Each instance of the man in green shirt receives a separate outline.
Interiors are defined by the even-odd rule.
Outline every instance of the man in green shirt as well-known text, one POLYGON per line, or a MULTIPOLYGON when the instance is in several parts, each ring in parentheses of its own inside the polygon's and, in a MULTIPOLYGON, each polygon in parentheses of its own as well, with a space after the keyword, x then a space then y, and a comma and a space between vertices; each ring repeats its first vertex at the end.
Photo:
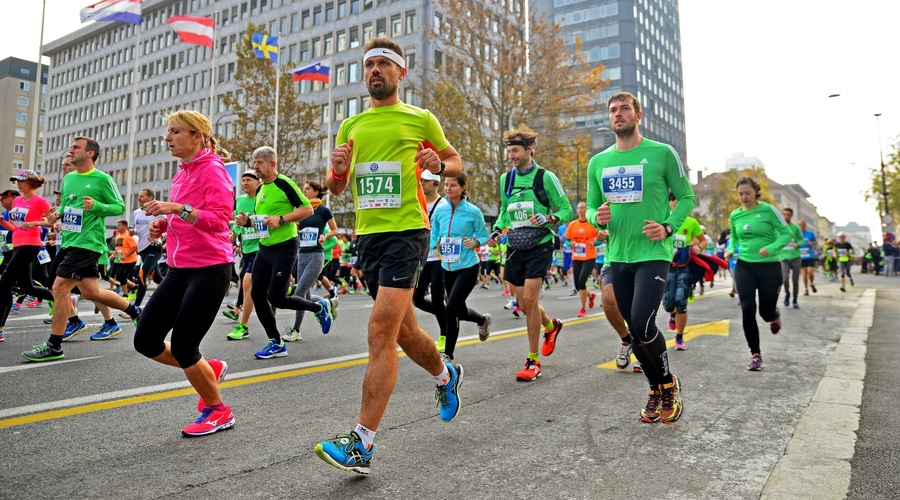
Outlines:
MULTIPOLYGON (((666 287, 662 302, 665 311, 669 313, 668 328, 676 332, 675 345, 675 350, 686 350, 686 345, 683 340, 683 335, 688 319, 687 310, 688 300, 691 293, 691 275, 689 267, 692 255, 699 255, 708 244, 703 235, 703 231, 697 220, 692 217, 687 216, 679 229, 675 231, 672 237, 674 249, 674 254, 667 278, 666 287)), ((669 194, 670 207, 674 210, 677 201, 673 192, 669 194)))
POLYGON ((516 299, 517 305, 526 315, 529 349, 524 368, 517 373, 516 378, 520 381, 535 381, 541 374, 540 353, 547 357, 554 351, 556 340, 563 326, 562 320, 549 317, 539 303, 541 284, 551 263, 554 249, 551 225, 572 220, 573 213, 570 203, 556 176, 540 167, 534 159, 534 148, 538 134, 526 126, 503 133, 508 156, 514 168, 500 177, 500 210, 489 245, 497 246, 501 231, 509 228, 508 244, 512 250, 508 255, 504 271, 504 279, 510 283, 511 293, 516 299), (544 340, 539 354, 540 335, 542 326, 544 330, 544 340))
POLYGON ((800 246, 804 244, 805 240, 799 226, 795 223, 792 223, 793 209, 788 206, 781 210, 781 214, 786 223, 791 234, 791 240, 780 252, 781 265, 782 275, 785 293, 784 302, 784 306, 787 307, 791 305, 791 298, 793 297, 793 308, 798 310, 799 283, 799 279, 801 271, 801 263, 800 246), (793 295, 791 293, 791 284, 793 284, 793 295))
MULTIPOLYGON (((66 253, 59 260, 52 291, 56 304, 66 304, 70 299, 71 292, 77 285, 83 298, 98 303, 124 311, 136 322, 141 310, 111 290, 102 290, 99 286, 98 260, 107 250, 105 222, 106 217, 122 215, 125 211, 125 205, 114 180, 107 174, 95 168, 95 161, 100 157, 100 146, 96 140, 85 137, 76 137, 70 148, 71 159, 77 171, 63 178, 60 206, 46 218, 50 224, 61 221, 62 244, 59 252, 66 253)), ((68 307, 56 307, 52 317, 51 334, 48 341, 22 354, 27 360, 37 362, 64 359, 61 343, 68 329, 79 333, 87 329, 82 320, 67 325, 68 307)))
POLYGON ((398 87, 408 72, 401 46, 389 38, 379 37, 366 41, 364 58, 365 81, 371 100, 370 108, 343 121, 338 132, 331 167, 326 177, 326 186, 337 196, 350 186, 355 210, 360 264, 375 302, 368 324, 369 362, 363 384, 363 394, 358 423, 355 429, 318 444, 314 452, 326 462, 342 470, 368 474, 374 450, 373 440, 395 385, 398 373, 397 345, 401 347, 408 357, 434 376, 442 421, 452 420, 459 412, 458 388, 463 376, 462 367, 455 363, 443 363, 433 340, 417 323, 412 297, 430 243, 430 224, 419 179, 423 170, 450 177, 458 175, 462 168, 460 156, 447 140, 438 121, 431 112, 399 101, 398 87))
MULTIPOLYGON (((251 295, 253 266, 259 247, 259 239, 254 227, 246 227, 235 224, 233 229, 234 237, 239 239, 242 257, 241 262, 240 278, 242 297, 242 301, 232 310, 223 311, 224 315, 230 319, 239 321, 233 330, 225 337, 230 340, 239 340, 249 337, 248 325, 250 316, 253 310, 253 299, 251 295)), ((255 214, 257 192, 260 186, 260 179, 254 170, 248 170, 241 175, 241 188, 244 193, 235 200, 235 217, 242 213, 250 215, 255 214)))
POLYGON ((647 403, 640 413, 642 421, 672 423, 679 419, 683 411, 679 379, 671 373, 665 340, 654 320, 665 288, 669 265, 672 258, 674 229, 679 228, 695 206, 695 199, 684 167, 672 146, 642 137, 638 127, 643 114, 640 101, 628 92, 620 92, 610 97, 607 106, 611 126, 616 135, 616 143, 592 158, 587 171, 587 219, 602 229, 610 230, 606 258, 610 263, 613 288, 618 306, 628 324, 635 356, 641 364, 650 387, 647 403), (669 210, 668 191, 675 193, 676 208, 669 210))

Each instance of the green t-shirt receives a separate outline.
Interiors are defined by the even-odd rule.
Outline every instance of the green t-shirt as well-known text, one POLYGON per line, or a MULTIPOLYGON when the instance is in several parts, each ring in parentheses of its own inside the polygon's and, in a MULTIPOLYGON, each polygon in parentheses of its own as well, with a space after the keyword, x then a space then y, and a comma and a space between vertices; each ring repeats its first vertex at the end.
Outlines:
POLYGON ((326 238, 322 246, 326 264, 332 260, 332 255, 334 247, 339 244, 337 237, 331 236, 333 237, 326 238))
MULTIPOLYGON (((507 180, 511 172, 506 172, 501 175, 499 186, 500 192, 500 211, 494 229, 500 231, 507 228, 514 229, 518 227, 536 227, 528 221, 533 214, 555 215, 559 219, 558 223, 565 223, 571 220, 573 216, 573 212, 567 196, 563 190, 557 176, 548 170, 544 170, 543 186, 549 200, 550 206, 544 206, 539 200, 533 189, 535 175, 540 167, 536 162, 532 162, 532 169, 524 176, 516 172, 510 192, 509 199, 506 192, 507 180)), ((548 234, 538 244, 550 241, 553 237, 552 231, 548 230, 548 234)))
POLYGON ((276 228, 265 228, 260 222, 266 216, 279 216, 287 214, 301 206, 310 206, 309 202, 295 182, 280 173, 272 182, 261 184, 256 196, 255 213, 258 218, 254 218, 253 223, 257 231, 268 231, 268 236, 259 237, 259 243, 264 246, 272 246, 296 238, 298 234, 297 225, 293 223, 283 224, 276 228))
MULTIPOLYGON (((241 238, 241 250, 243 254, 251 254, 258 251, 259 245, 259 239, 252 237, 256 234, 255 226, 245 227, 239 227, 235 226, 235 231, 241 238)), ((235 215, 245 213, 249 216, 255 214, 256 204, 256 197, 251 198, 248 194, 243 194, 236 199, 235 206, 235 215)))
POLYGON ((95 168, 85 173, 73 172, 63 178, 61 199, 59 210, 62 227, 62 248, 76 247, 104 254, 108 253, 105 222, 106 217, 124 215, 125 205, 115 182, 111 176, 95 168), (83 210, 83 199, 86 195, 94 200, 91 210, 83 210))
POLYGON ((643 138, 641 144, 631 150, 617 151, 614 145, 591 158, 587 172, 587 220, 599 228, 610 230, 605 262, 618 263, 634 263, 659 260, 671 261, 673 253, 673 238, 666 238, 660 241, 652 241, 642 233, 647 220, 670 224, 673 228, 680 228, 695 206, 695 198, 685 169, 679 157, 672 147, 666 144, 643 138), (610 201, 611 219, 607 226, 596 225, 596 216, 599 206, 610 201), (677 200, 675 210, 670 212, 668 194, 671 189, 677 200))
POLYGON ((757 206, 749 210, 744 210, 742 206, 734 210, 730 216, 731 235, 726 251, 733 254, 735 248, 739 248, 738 259, 749 263, 778 262, 781 258, 781 251, 790 240, 791 234, 786 223, 777 209, 773 206, 764 202, 759 202, 757 206), (769 256, 765 257, 758 253, 761 248, 767 248, 769 256))
POLYGON ((677 253, 681 249, 686 249, 685 251, 690 252, 691 242, 696 237, 700 241, 704 241, 703 231, 699 223, 695 218, 688 216, 682 224, 680 228, 674 232, 672 237, 674 250, 677 253))
POLYGON ((343 121, 336 137, 337 146, 353 139, 353 146, 349 180, 356 213, 356 231, 358 235, 395 232, 413 229, 430 229, 430 224, 423 193, 419 182, 419 170, 414 160, 418 150, 418 143, 427 141, 437 152, 446 149, 449 145, 440 124, 430 111, 401 102, 390 106, 372 107, 343 121))
POLYGON ((800 258, 800 245, 804 244, 805 240, 798 225, 793 222, 788 225, 791 238, 787 245, 780 251, 780 260, 792 260, 800 258))

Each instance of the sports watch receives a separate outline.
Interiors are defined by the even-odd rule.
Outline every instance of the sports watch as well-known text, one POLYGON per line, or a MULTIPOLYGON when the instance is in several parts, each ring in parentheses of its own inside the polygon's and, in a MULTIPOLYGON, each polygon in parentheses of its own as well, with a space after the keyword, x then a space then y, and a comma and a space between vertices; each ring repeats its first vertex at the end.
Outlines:
POLYGON ((182 211, 179 217, 182 221, 186 221, 186 220, 193 211, 193 207, 192 206, 188 204, 184 204, 183 207, 182 211))

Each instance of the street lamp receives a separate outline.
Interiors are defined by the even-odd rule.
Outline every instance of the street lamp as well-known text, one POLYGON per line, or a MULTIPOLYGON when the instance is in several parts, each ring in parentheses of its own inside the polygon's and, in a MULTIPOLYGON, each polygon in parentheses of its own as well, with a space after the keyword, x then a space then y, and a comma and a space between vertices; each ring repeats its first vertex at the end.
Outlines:
POLYGON ((883 205, 883 212, 884 216, 882 221, 885 225, 889 225, 888 218, 890 214, 888 199, 888 194, 886 184, 886 180, 885 165, 883 155, 882 143, 880 133, 880 119, 881 113, 875 113, 874 116, 876 119, 876 127, 878 135, 881 176, 882 185, 883 205))
POLYGON ((230 112, 232 113, 228 113, 218 116, 215 121, 213 129, 213 134, 217 134, 218 132, 218 126, 220 121, 224 118, 231 116, 240 116, 236 113, 230 112))

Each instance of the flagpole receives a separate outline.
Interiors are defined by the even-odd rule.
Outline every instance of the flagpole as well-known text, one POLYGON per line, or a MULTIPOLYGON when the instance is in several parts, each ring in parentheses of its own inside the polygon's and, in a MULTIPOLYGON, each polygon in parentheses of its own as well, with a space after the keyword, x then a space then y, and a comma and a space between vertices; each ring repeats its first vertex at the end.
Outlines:
MULTIPOLYGON (((328 150, 333 148, 333 139, 332 135, 333 131, 333 98, 332 94, 333 86, 332 75, 333 69, 331 57, 328 60, 329 77, 328 106, 329 113, 328 122, 328 137, 326 145, 326 155, 328 150)), ((326 193, 326 207, 330 208, 330 193, 326 193)), ((326 168, 326 176, 327 174, 327 166, 326 168)))
POLYGON ((134 166, 136 126, 136 114, 138 103, 138 92, 137 88, 138 76, 138 71, 140 67, 140 60, 141 54, 140 47, 143 21, 136 25, 137 34, 135 46, 135 53, 132 80, 131 119, 129 127, 130 135, 128 151, 128 167, 126 173, 126 194, 125 201, 127 218, 131 218, 133 213, 132 205, 133 172, 134 166))
POLYGON ((276 86, 274 128, 273 149, 275 150, 276 156, 278 151, 279 109, 280 79, 280 67, 282 59, 280 52, 280 41, 281 33, 278 31, 277 38, 278 42, 276 46, 277 47, 276 54, 276 86))
MULTIPOLYGON (((213 117, 215 113, 215 106, 216 66, 216 47, 217 45, 216 30, 218 22, 219 10, 214 10, 213 17, 214 22, 212 40, 212 51, 211 74, 211 88, 209 104, 208 117, 211 123, 214 123, 213 117)), ((218 132, 213 129, 212 134, 214 135, 218 132)))
MULTIPOLYGON (((37 148, 38 130, 40 119, 40 103, 42 95, 42 48, 46 7, 46 0, 43 0, 41 30, 38 53, 34 103, 33 110, 33 118, 30 149, 31 149, 30 162, 25 168, 37 170, 37 148)), ((43 172, 46 173, 46 168, 43 172)))

